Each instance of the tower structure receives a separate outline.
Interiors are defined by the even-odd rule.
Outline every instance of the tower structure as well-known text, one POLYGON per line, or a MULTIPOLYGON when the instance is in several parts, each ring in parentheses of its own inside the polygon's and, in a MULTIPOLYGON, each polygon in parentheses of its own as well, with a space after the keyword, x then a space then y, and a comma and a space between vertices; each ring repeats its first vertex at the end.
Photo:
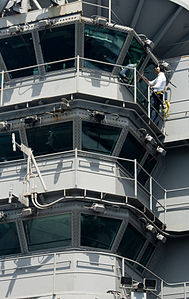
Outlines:
POLYGON ((188 71, 188 5, 186 1, 144 0, 130 2, 125 0, 115 1, 25 1, 2 1, 0 25, 0 57, 1 79, 0 108, 0 243, 1 267, 0 282, 1 298, 109 299, 114 298, 187 298, 189 281, 187 258, 188 234, 188 192, 187 173, 188 121, 187 117, 188 71), (170 110, 165 112, 161 106, 156 124, 151 118, 150 90, 143 78, 143 74, 150 80, 154 79, 154 66, 163 62, 167 71, 168 86, 165 99, 172 104, 170 110), (122 68, 127 68, 127 80, 121 82, 119 74, 122 68))

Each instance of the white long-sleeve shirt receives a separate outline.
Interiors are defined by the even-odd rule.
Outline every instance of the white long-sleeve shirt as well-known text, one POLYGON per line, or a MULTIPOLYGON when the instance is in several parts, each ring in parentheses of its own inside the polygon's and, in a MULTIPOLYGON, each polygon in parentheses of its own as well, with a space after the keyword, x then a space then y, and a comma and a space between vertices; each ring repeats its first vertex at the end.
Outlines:
POLYGON ((166 85, 166 78, 164 73, 162 72, 160 72, 156 78, 154 80, 150 81, 149 80, 149 85, 152 86, 153 86, 154 92, 164 91, 164 89, 166 85))

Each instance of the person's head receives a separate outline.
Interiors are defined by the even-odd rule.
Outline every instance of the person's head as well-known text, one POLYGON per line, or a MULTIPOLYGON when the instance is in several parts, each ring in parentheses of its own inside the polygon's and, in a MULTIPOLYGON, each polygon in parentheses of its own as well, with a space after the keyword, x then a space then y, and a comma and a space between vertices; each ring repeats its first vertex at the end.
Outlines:
POLYGON ((156 65, 155 67, 154 65, 154 70, 156 74, 159 74, 160 72, 164 72, 164 67, 161 65, 156 65))

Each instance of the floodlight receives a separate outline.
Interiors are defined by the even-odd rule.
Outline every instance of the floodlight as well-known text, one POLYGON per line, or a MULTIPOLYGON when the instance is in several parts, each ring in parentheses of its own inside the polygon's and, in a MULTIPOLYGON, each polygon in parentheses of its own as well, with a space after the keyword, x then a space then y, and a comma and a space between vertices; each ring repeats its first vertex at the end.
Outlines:
POLYGON ((98 111, 93 111, 91 115, 94 117, 96 121, 101 122, 103 119, 104 121, 105 115, 105 113, 98 111))
POLYGON ((157 150, 157 152, 164 156, 166 155, 166 153, 165 149, 161 148, 163 147, 158 146, 156 150, 157 150))
POLYGON ((165 243, 167 239, 166 238, 166 237, 161 234, 158 233, 156 237, 157 239, 163 243, 165 243))
POLYGON ((99 213, 104 213, 105 209, 105 206, 103 204, 93 203, 91 207, 92 210, 99 213))
POLYGON ((29 116, 24 119, 25 124, 30 125, 34 125, 38 120, 37 115, 33 115, 35 116, 29 116))
POLYGON ((156 279, 152 279, 144 278, 143 282, 144 286, 144 290, 155 291, 157 290, 157 281, 156 279))
POLYGON ((151 142, 152 142, 154 138, 150 135, 148 134, 146 134, 145 139, 146 141, 151 142))
POLYGON ((147 224, 146 227, 147 230, 153 233, 157 232, 156 231, 156 230, 154 226, 150 224, 147 224))
POLYGON ((125 286, 126 287, 132 287, 133 285, 133 278, 131 277, 122 276, 121 279, 121 284, 125 286))

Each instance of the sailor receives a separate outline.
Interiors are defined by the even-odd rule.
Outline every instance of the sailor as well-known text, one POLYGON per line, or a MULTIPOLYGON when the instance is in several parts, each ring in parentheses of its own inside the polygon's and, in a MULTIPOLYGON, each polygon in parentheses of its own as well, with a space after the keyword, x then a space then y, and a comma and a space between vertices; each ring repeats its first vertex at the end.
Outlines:
POLYGON ((152 93, 150 99, 151 108, 150 111, 150 117, 154 123, 158 125, 159 121, 159 115, 160 107, 163 103, 163 97, 164 91, 166 84, 166 77, 164 73, 164 67, 161 65, 159 65, 154 67, 154 70, 157 75, 157 76, 154 80, 150 81, 145 77, 143 75, 142 77, 147 84, 151 87, 152 93))
POLYGON ((119 74, 120 80, 121 81, 124 83, 128 84, 130 80, 133 76, 133 72, 134 68, 136 65, 137 64, 131 64, 131 63, 126 66, 127 67, 122 68, 119 74))

